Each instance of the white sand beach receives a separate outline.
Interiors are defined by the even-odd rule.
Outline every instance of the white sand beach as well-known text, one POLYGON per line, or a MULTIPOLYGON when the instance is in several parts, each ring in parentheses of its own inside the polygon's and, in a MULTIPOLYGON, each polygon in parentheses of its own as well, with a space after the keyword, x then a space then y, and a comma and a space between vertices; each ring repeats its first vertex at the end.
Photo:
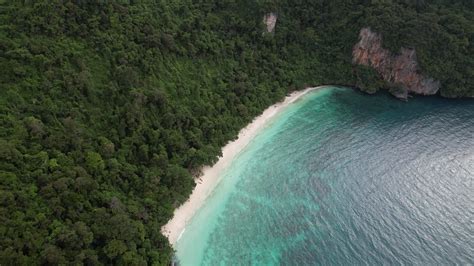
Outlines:
POLYGON ((261 115, 257 117, 246 127, 240 131, 237 139, 227 144, 222 150, 222 156, 214 166, 207 166, 202 169, 202 175, 196 179, 196 186, 192 193, 187 201, 174 211, 174 217, 165 225, 161 229, 162 233, 167 237, 172 245, 176 243, 184 231, 187 223, 194 215, 204 203, 206 199, 212 192, 219 182, 223 172, 231 163, 234 159, 268 123, 282 110, 290 104, 294 102, 302 96, 311 91, 325 87, 325 86, 306 88, 300 91, 296 91, 287 96, 283 101, 267 108, 261 115))

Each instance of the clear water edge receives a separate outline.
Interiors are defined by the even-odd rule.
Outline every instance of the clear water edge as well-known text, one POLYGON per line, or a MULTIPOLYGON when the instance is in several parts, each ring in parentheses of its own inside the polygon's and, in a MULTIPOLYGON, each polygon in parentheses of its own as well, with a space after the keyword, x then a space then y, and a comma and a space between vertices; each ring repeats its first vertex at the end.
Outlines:
POLYGON ((474 101, 453 101, 431 97, 413 99, 405 104, 386 95, 366 96, 352 90, 339 88, 326 88, 309 93, 285 109, 240 153, 223 175, 223 179, 189 223, 176 245, 177 257, 182 265, 263 264, 335 264, 430 264, 473 263, 474 246, 472 221, 474 217, 472 183, 474 172, 474 101))

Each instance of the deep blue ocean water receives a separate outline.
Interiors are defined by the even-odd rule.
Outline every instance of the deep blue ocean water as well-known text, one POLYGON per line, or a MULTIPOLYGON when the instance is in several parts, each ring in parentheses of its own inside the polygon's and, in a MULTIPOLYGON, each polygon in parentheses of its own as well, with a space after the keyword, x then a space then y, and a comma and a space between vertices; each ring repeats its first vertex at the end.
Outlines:
POLYGON ((415 97, 404 103, 386 94, 366 95, 351 89, 337 88, 325 88, 309 94, 287 108, 245 148, 224 175, 221 182, 206 203, 189 223, 176 246, 178 260, 183 265, 349 265, 412 264, 425 265, 474 264, 474 100, 450 100, 437 97, 415 97))

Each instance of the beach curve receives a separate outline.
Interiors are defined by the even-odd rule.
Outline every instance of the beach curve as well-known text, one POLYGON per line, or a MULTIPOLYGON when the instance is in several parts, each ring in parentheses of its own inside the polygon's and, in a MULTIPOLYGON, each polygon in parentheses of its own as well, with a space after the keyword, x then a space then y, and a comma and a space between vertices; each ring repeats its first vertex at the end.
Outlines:
POLYGON ((320 86, 316 87, 310 87, 303 90, 291 92, 284 100, 269 107, 249 124, 239 132, 237 139, 230 142, 222 148, 222 155, 214 166, 203 166, 202 173, 197 179, 199 180, 196 185, 188 200, 179 207, 174 210, 173 218, 165 225, 161 229, 162 234, 167 237, 170 243, 174 246, 184 231, 188 222, 196 213, 221 180, 222 173, 227 169, 236 156, 245 148, 260 131, 267 126, 272 119, 289 105, 297 100, 301 97, 309 92, 329 86, 320 86))

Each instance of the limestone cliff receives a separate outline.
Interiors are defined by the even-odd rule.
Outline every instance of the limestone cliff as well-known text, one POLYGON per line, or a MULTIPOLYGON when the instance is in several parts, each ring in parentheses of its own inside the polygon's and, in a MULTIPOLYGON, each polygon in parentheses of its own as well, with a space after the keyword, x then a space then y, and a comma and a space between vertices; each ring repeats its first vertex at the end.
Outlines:
POLYGON ((264 17, 263 21, 266 26, 266 31, 269 33, 273 33, 276 25, 277 19, 278 18, 276 13, 271 12, 264 15, 264 17))
POLYGON ((415 49, 402 48, 399 54, 395 55, 388 50, 382 47, 382 36, 368 28, 364 28, 360 32, 359 37, 359 41, 353 48, 353 63, 371 67, 376 70, 387 83, 400 89, 396 92, 391 92, 397 97, 406 99, 409 93, 428 95, 436 94, 440 87, 440 83, 432 78, 421 75, 417 60, 415 49))

